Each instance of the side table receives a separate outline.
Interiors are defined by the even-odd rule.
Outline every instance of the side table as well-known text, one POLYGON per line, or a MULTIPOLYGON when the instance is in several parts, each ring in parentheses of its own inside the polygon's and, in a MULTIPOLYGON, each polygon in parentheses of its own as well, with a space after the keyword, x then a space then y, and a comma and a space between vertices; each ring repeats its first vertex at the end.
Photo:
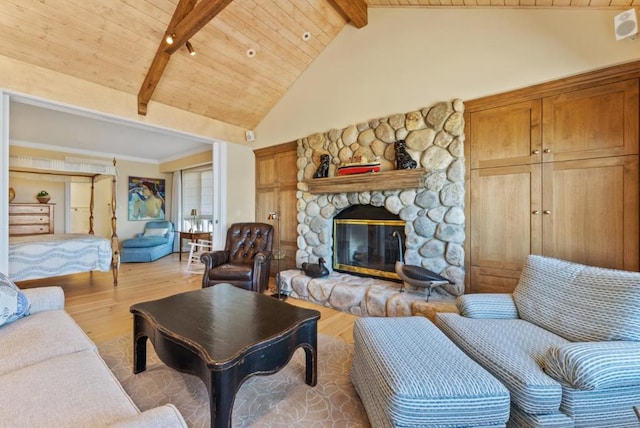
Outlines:
POLYGON ((200 239, 211 240, 211 232, 189 232, 179 231, 179 260, 182 261, 182 243, 183 239, 188 239, 195 243, 200 239))

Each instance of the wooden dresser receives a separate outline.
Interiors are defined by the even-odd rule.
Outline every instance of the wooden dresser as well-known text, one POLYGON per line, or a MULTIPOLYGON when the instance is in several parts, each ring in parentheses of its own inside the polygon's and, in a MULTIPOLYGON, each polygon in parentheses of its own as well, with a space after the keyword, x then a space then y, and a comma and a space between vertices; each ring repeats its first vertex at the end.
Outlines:
POLYGON ((40 234, 54 234, 54 212, 55 204, 29 203, 13 203, 9 205, 9 236, 35 235, 40 234))

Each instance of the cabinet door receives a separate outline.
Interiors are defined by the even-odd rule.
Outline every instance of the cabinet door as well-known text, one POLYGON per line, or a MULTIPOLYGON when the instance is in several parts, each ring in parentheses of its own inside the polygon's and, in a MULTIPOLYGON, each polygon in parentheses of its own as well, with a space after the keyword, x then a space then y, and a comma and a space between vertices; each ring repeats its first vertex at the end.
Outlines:
POLYGON ((276 154, 277 182, 281 185, 288 185, 297 186, 297 154, 296 150, 280 153, 276 154))
POLYGON ((281 216, 280 226, 281 248, 284 258, 281 262, 281 269, 290 269, 295 268, 296 263, 297 239, 297 211, 296 186, 286 186, 282 185, 278 193, 279 205, 281 216))
POLYGON ((470 145, 471 169, 535 163, 540 161, 540 118, 541 104, 539 99, 470 113, 466 142, 470 145))
POLYGON ((275 159, 273 155, 269 155, 267 156, 256 156, 255 162, 256 166, 256 187, 258 188, 266 186, 274 186, 277 182, 277 174, 276 163, 275 159))
POLYGON ((543 103, 543 162, 560 161, 625 155, 638 153, 638 79, 633 79, 544 98, 543 103))
POLYGON ((528 254, 539 254, 541 250, 541 215, 540 211, 541 179, 540 164, 473 170, 471 174, 470 217, 471 282, 470 287, 472 292, 511 292, 516 284, 523 264, 528 254))
POLYGON ((544 164, 543 175, 543 254, 549 256, 585 264, 603 267, 631 270, 639 270, 638 249, 639 242, 638 221, 639 217, 638 196, 638 155, 560 162, 544 164))

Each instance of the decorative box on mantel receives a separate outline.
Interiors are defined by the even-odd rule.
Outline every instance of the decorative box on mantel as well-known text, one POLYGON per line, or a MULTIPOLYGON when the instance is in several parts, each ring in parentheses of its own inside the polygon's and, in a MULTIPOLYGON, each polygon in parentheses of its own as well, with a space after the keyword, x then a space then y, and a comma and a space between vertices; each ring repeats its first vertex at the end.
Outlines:
POLYGON ((375 190, 387 190, 411 188, 417 188, 422 187, 422 179, 426 173, 424 169, 405 169, 362 174, 331 177, 308 180, 303 182, 307 187, 309 192, 315 194, 330 193, 359 192, 375 190))

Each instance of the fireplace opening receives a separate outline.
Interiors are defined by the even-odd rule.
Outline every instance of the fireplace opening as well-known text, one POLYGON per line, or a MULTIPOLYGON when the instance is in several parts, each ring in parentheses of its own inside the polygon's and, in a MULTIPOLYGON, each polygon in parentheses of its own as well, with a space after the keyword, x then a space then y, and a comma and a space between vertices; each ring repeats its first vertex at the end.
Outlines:
POLYGON ((333 270, 360 275, 401 281, 395 271, 395 263, 399 258, 399 249, 397 240, 393 235, 394 230, 400 233, 403 243, 405 239, 405 222, 382 207, 355 205, 344 210, 334 217, 333 250, 333 270))

